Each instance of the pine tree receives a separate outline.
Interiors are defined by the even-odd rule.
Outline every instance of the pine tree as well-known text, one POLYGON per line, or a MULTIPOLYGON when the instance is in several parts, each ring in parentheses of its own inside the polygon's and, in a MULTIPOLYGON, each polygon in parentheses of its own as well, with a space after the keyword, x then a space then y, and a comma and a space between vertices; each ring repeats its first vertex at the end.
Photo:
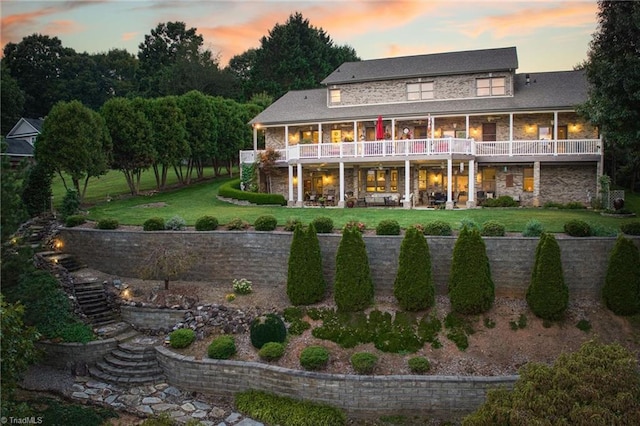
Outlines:
POLYGON ((305 231, 301 225, 295 227, 292 240, 288 265, 287 294, 290 301, 294 305, 309 305, 320 301, 324 298, 326 287, 322 267, 322 258, 319 241, 317 235, 314 225, 310 224, 305 231))
POLYGON ((620 235, 611 253, 606 274, 604 286, 602 292, 606 306, 617 315, 632 315, 640 312, 640 253, 638 249, 631 240, 620 235))
POLYGON ((541 236, 536 251, 536 256, 532 273, 531 282, 527 290, 526 299, 529 306, 536 316, 549 320, 556 320, 562 318, 568 306, 569 291, 564 279, 559 245, 552 234, 546 233, 541 236))
POLYGON ((492 307, 495 296, 494 284, 492 280, 489 261, 486 252, 486 248, 479 231, 475 228, 471 230, 464 226, 458 238, 454 247, 451 273, 449 283, 449 294, 453 311, 462 314, 475 314, 485 312, 492 307))
POLYGON ((400 250, 398 270, 394 284, 394 295, 398 301, 403 310, 416 311, 428 308, 434 305, 435 301, 435 288, 433 282, 431 271, 431 261, 429 248, 426 239, 421 231, 414 227, 410 227, 406 231, 400 250))
POLYGON ((336 270, 334 288, 334 296, 336 305, 340 311, 348 311, 353 312, 363 310, 372 304, 374 295, 374 291, 365 244, 360 231, 354 228, 348 227, 345 228, 337 251, 336 262, 336 270))

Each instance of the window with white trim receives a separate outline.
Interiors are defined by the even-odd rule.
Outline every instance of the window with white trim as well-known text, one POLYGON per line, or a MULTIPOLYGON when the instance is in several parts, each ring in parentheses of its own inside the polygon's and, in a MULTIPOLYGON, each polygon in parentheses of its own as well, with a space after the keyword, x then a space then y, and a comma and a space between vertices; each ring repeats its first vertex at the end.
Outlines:
POLYGON ((423 82, 421 83, 409 83, 406 85, 407 93, 407 100, 412 101, 419 100, 434 99, 434 82, 423 82))
POLYGON ((341 93, 340 89, 331 89, 329 90, 330 98, 330 103, 333 104, 337 104, 341 102, 341 93))
POLYGON ((493 77, 491 78, 480 78, 476 80, 476 96, 502 96, 506 94, 506 81, 505 77, 493 77))

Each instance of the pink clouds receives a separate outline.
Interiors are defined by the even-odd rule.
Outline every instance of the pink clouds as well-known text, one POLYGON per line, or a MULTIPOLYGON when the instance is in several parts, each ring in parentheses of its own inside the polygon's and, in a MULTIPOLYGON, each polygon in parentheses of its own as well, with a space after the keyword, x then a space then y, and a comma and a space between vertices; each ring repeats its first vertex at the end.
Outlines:
POLYGON ((126 32, 128 33, 123 33, 121 36, 121 40, 124 41, 128 41, 133 39, 137 37, 139 33, 140 32, 126 32))

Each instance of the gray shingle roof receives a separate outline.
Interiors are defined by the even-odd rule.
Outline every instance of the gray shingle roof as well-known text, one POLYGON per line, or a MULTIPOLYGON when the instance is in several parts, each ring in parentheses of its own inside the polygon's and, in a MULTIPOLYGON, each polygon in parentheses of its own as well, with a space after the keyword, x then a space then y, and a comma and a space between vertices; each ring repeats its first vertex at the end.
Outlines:
POLYGON ((344 63, 321 82, 326 85, 381 80, 427 76, 435 76, 514 70, 518 68, 517 52, 515 47, 465 51, 379 59, 344 63))
POLYGON ((270 125, 368 119, 373 119, 379 115, 386 117, 403 117, 454 114, 470 114, 565 109, 571 109, 587 100, 587 81, 583 71, 560 71, 562 72, 529 73, 530 85, 526 84, 526 74, 515 74, 514 97, 505 97, 432 101, 328 108, 327 103, 327 89, 317 89, 288 92, 263 111, 249 123, 254 124, 270 125))
POLYGON ((34 152, 34 147, 27 141, 23 139, 12 139, 6 139, 7 145, 6 154, 10 156, 14 155, 17 156, 33 156, 34 152))

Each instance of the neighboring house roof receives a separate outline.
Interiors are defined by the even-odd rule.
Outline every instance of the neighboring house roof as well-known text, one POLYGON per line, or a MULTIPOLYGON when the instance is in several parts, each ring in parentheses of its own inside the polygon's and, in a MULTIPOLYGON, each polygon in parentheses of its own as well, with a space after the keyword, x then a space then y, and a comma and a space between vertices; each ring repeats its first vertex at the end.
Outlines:
POLYGON ((34 155, 34 147, 27 140, 21 139, 12 138, 10 139, 6 139, 7 144, 7 148, 5 154, 9 156, 23 157, 28 156, 30 157, 34 155))
POLYGON ((42 130, 44 119, 38 118, 39 119, 27 118, 22 117, 17 123, 8 133, 6 136, 7 139, 14 138, 19 138, 27 136, 36 136, 40 134, 42 130))
POLYGON ((517 52, 515 47, 465 51, 379 59, 344 63, 321 82, 326 85, 381 80, 388 80, 404 78, 477 73, 477 72, 512 71, 518 68, 517 52))
POLYGON ((527 111, 571 109, 587 100, 587 81, 583 70, 539 73, 516 74, 514 82, 514 96, 505 97, 438 100, 419 102, 411 102, 338 107, 328 108, 327 103, 327 89, 323 88, 288 92, 249 122, 252 124, 269 125, 367 119, 380 115, 384 117, 400 117, 423 116, 427 114, 472 114, 527 111), (530 82, 527 86, 526 79, 528 74, 530 82))

